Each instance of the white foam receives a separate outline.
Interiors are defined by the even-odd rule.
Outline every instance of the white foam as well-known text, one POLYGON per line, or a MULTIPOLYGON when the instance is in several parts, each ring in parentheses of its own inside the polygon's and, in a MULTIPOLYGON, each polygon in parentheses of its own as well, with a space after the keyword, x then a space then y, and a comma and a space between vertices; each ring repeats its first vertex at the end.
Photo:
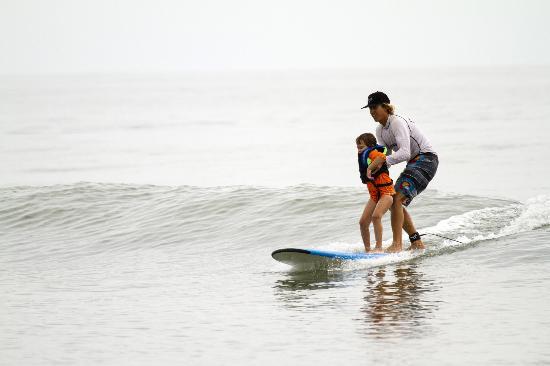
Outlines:
POLYGON ((550 196, 542 195, 527 200, 520 215, 516 218, 505 228, 500 232, 501 236, 507 235, 533 230, 550 224, 550 196))
POLYGON ((378 258, 370 259, 349 261, 345 262, 341 269, 345 271, 349 271, 353 270, 370 268, 375 267, 397 263, 407 261, 422 255, 424 252, 412 251, 401 251, 403 252, 389 254, 378 258))
MULTIPOLYGON (((516 203, 499 207, 491 207, 472 211, 443 220, 433 227, 424 228, 421 232, 431 233, 448 236, 465 244, 498 238, 536 229, 550 224, 550 196, 543 195, 528 200, 524 204, 520 203, 516 203)), ((443 243, 446 246, 459 244, 448 240, 443 243)))

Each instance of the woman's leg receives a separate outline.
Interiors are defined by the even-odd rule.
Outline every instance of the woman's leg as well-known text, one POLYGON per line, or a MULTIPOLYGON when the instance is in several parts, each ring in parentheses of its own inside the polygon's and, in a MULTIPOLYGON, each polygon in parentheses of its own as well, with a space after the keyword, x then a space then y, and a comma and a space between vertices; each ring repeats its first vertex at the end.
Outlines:
MULTIPOLYGON (((406 209, 403 206, 403 214, 404 218, 403 225, 403 229, 406 231, 409 236, 417 232, 411 217, 406 209)), ((425 246, 420 238, 417 240, 413 241, 407 250, 425 249, 425 246)))
POLYGON ((361 234, 366 251, 369 252, 370 250, 370 237, 369 226, 372 220, 372 215, 376 206, 376 202, 371 199, 369 199, 364 209, 361 217, 359 221, 360 229, 361 234))
POLYGON ((372 215, 372 220, 374 229, 376 244, 375 248, 372 252, 383 252, 382 247, 382 240, 383 228, 381 220, 383 216, 392 205, 393 199, 391 195, 381 195, 379 200, 372 215))
POLYGON ((404 213, 402 204, 406 197, 402 193, 398 192, 393 196, 393 203, 391 207, 391 222, 393 237, 393 241, 391 245, 386 250, 386 252, 399 252, 403 250, 402 239, 402 234, 404 219, 404 213))
MULTIPOLYGON (((426 153, 413 162, 409 162, 406 167, 397 180, 395 187, 396 191, 407 197, 406 206, 419 194, 424 191, 429 183, 436 174, 439 162, 437 155, 426 153)), ((407 210, 403 206, 403 228, 409 236, 417 232, 411 217, 407 210)), ((409 249, 426 249, 421 239, 411 242, 409 249)))

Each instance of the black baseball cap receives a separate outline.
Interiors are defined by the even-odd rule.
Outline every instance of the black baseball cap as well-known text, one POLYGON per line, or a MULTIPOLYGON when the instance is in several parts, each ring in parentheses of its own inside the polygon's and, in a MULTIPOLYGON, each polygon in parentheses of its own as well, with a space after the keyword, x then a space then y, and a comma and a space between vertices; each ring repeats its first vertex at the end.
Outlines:
POLYGON ((385 93, 378 91, 376 91, 368 96, 368 104, 361 108, 362 109, 367 108, 382 104, 383 103, 390 103, 390 99, 389 98, 385 93))

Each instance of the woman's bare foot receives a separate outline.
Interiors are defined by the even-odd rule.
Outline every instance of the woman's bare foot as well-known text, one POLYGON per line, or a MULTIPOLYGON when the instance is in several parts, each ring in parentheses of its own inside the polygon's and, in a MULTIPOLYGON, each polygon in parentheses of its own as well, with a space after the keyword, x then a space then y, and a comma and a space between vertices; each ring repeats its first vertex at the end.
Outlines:
POLYGON ((426 248, 422 241, 423 240, 417 240, 413 242, 412 242, 410 246, 406 249, 409 250, 423 250, 426 248))
POLYGON ((368 252, 372 253, 383 253, 384 251, 382 247, 376 247, 372 250, 368 252))
POLYGON ((387 248, 386 248, 385 252, 388 253, 393 253, 400 252, 403 250, 403 246, 402 243, 393 243, 387 248))
POLYGON ((369 247, 365 247, 365 251, 366 253, 370 253, 371 252, 371 248, 369 247))

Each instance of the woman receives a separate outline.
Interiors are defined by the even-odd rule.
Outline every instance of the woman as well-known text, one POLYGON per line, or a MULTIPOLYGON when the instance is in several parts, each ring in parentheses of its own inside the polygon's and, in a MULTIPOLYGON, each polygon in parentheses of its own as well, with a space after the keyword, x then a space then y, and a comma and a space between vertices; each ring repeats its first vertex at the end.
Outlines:
POLYGON ((378 91, 369 95, 367 105, 361 108, 369 108, 372 118, 379 123, 376 129, 376 136, 379 144, 386 146, 391 155, 386 158, 387 167, 407 161, 407 165, 396 181, 395 186, 396 192, 391 209, 391 220, 393 235, 393 242, 386 252, 398 252, 403 250, 402 237, 402 228, 408 233, 411 245, 408 249, 426 249, 405 207, 420 193, 425 189, 436 173, 438 165, 438 157, 429 141, 412 121, 403 117, 394 114, 394 107, 390 104, 390 100, 385 93, 378 91))

